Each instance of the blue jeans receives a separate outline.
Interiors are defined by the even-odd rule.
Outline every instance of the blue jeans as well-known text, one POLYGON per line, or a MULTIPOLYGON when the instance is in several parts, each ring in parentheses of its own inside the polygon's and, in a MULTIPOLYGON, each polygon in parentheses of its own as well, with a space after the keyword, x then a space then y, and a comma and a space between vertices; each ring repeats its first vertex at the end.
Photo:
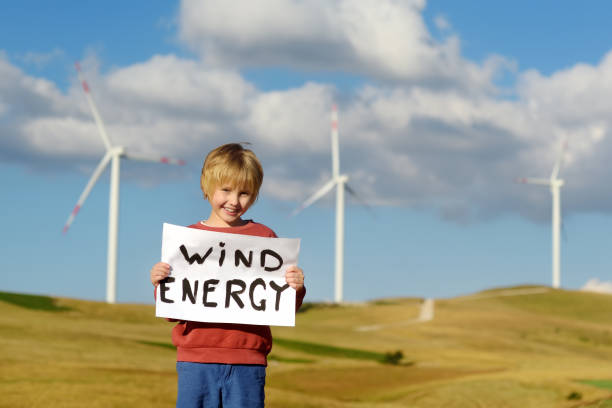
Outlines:
POLYGON ((176 408, 264 408, 264 392, 266 367, 259 365, 245 365, 181 362, 176 363, 178 378, 178 391, 176 408))

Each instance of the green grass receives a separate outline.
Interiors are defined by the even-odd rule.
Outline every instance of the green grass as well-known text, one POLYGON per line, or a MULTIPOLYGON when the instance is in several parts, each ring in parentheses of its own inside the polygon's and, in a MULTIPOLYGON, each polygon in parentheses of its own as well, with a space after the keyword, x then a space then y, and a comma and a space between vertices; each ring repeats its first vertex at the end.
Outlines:
MULTIPOLYGON (((296 318, 296 327, 273 327, 274 344, 267 371, 266 407, 386 408, 405 407, 423 408, 456 407, 544 408, 611 407, 612 371, 612 297, 560 290, 517 296, 496 296, 508 288, 485 291, 482 296, 437 300, 434 321, 416 324, 411 321, 417 316, 420 299, 408 298, 383 299, 360 305, 336 305, 309 303, 296 318), (395 365, 381 364, 389 355, 404 356, 409 363, 395 365), (376 326, 377 330, 361 331, 356 328, 376 326)), ((0 407, 166 407, 174 405, 176 392, 175 351, 170 340, 173 324, 154 317, 154 307, 150 305, 108 305, 103 303, 0 292, 0 407)))
POLYGON ((274 344, 284 348, 299 351, 316 356, 327 356, 331 357, 374 361, 379 362, 386 362, 386 357, 385 353, 379 353, 370 351, 338 347, 322 344, 286 339, 278 337, 274 339, 274 344))
POLYGON ((537 294, 531 295, 500 298, 503 302, 523 310, 553 317, 557 316, 566 319, 574 319, 578 320, 612 324, 612 296, 608 295, 584 292, 573 292, 569 293, 562 290, 552 291, 544 296, 537 294))
POLYGON ((581 383, 591 385, 600 388, 610 390, 612 390, 612 380, 604 380, 598 379, 600 380, 580 380, 581 383))
POLYGON ((287 363, 311 364, 316 362, 317 361, 312 359, 294 358, 288 358, 276 356, 275 354, 270 354, 268 357, 268 361, 272 362, 287 363))
MULTIPOLYGON (((608 396, 590 401, 587 401, 579 405, 582 408, 612 408, 612 395, 608 395, 608 396)), ((600 379, 584 379, 577 382, 606 390, 612 390, 612 380, 600 379)))
POLYGON ((172 343, 168 342, 149 341, 145 340, 138 340, 137 343, 150 346, 159 347, 163 348, 164 349, 176 350, 175 346, 172 343))
POLYGON ((47 296, 31 295, 0 292, 0 302, 4 302, 28 309, 45 311, 58 312, 70 310, 70 308, 59 306, 56 303, 55 299, 47 296))

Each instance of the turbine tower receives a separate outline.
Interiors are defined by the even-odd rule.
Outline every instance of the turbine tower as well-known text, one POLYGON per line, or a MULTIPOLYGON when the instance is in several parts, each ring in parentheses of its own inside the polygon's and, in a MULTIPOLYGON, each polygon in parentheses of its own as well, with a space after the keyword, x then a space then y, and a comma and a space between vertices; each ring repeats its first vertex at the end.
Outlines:
POLYGON ((296 215, 328 193, 332 188, 336 187, 336 214, 335 237, 335 292, 334 299, 337 304, 343 302, 343 264, 344 242, 344 189, 353 195, 354 193, 347 184, 349 176, 345 174, 340 174, 339 144, 338 127, 338 115, 336 106, 333 104, 331 116, 331 142, 332 164, 332 178, 317 191, 300 205, 297 209, 293 211, 292 215, 296 215))
POLYGON ((560 288, 560 271, 561 267, 560 258, 561 251, 560 246, 561 212, 561 202, 560 189, 564 184, 564 180, 558 178, 564 152, 567 146, 567 141, 563 140, 562 146, 558 155, 549 179, 537 178, 522 178, 517 181, 527 184, 543 185, 549 187, 552 195, 552 288, 560 288))
POLYGON ((107 271, 106 303, 116 303, 117 244, 119 207, 119 184, 120 162, 121 158, 143 161, 157 162, 182 165, 186 163, 182 160, 177 160, 164 157, 151 157, 128 154, 124 147, 112 144, 106 132, 103 122, 91 95, 90 89, 87 82, 83 79, 79 62, 75 66, 98 130, 106 149, 106 153, 94 171, 85 188, 78 200, 64 227, 63 232, 66 233, 96 182, 109 163, 111 163, 109 209, 108 240, 107 271))

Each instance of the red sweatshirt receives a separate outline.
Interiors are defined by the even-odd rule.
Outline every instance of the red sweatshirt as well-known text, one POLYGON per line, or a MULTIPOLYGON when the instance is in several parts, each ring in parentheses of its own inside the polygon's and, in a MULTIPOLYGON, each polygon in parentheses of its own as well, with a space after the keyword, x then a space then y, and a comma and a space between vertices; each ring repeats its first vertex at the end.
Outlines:
MULTIPOLYGON (((272 339, 270 327, 261 325, 210 323, 187 321, 180 321, 172 330, 172 342, 177 348, 177 361, 208 363, 267 365, 267 358, 272 346, 272 339)), ((266 226, 249 220, 244 226, 223 228, 206 226, 201 222, 188 227, 212 231, 266 237, 276 237, 275 233, 266 226)), ((301 306, 306 290, 304 288, 296 293, 296 310, 301 306)))

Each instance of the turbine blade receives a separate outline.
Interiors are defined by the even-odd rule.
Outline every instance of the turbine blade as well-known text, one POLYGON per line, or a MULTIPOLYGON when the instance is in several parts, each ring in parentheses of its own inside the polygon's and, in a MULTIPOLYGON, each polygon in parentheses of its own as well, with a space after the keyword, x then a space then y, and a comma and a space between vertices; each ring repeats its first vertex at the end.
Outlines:
POLYGON ((176 165, 185 165, 186 163, 184 160, 180 159, 171 158, 163 156, 159 157, 141 155, 129 153, 126 153, 122 156, 128 159, 142 161, 160 163, 176 165))
POLYGON ((567 138, 564 138, 561 145, 561 148, 557 156, 556 161, 551 174, 550 179, 551 181, 557 179, 559 173, 563 158, 565 152, 567 148, 567 138))
POLYGON ((551 185, 551 181, 550 179, 536 178, 519 178, 515 180, 518 183, 529 184, 544 185, 549 186, 551 185))
POLYGON ((347 192, 361 205, 370 212, 371 215, 375 217, 376 215, 372 207, 368 204, 356 193, 354 189, 352 189, 346 182, 344 185, 347 192))
POLYGON ((84 79, 81 72, 80 64, 76 61, 75 65, 79 79, 82 85, 84 91, 93 116, 100 135, 108 152, 112 147, 110 140, 106 132, 103 122, 91 95, 90 88, 88 84, 84 79))
POLYGON ((111 152, 107 152, 98 165, 94 171, 84 190, 81 194, 78 200, 63 229, 63 233, 67 232, 75 217, 84 203, 86 199, 97 180, 108 164, 112 156, 111 152))
POLYGON ((336 185, 337 181, 336 179, 330 179, 327 183, 311 196, 306 200, 297 208, 293 211, 291 215, 294 216, 312 204, 328 192, 336 185))

